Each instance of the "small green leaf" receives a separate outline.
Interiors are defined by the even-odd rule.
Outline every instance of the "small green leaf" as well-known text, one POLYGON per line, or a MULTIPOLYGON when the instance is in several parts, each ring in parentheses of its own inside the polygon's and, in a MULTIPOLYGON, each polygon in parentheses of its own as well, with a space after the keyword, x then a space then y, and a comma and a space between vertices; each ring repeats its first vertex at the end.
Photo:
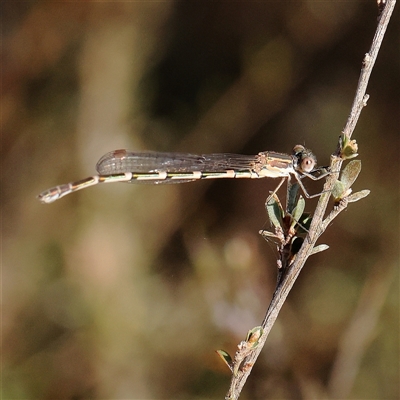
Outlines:
POLYGON ((332 191, 332 195, 334 199, 340 199, 342 194, 345 192, 345 187, 343 183, 339 180, 336 180, 334 187, 332 191))
POLYGON ((353 158, 357 156, 358 146, 356 142, 356 140, 350 140, 346 135, 342 135, 340 138, 340 146, 341 148, 340 153, 340 157, 345 160, 353 158))
POLYGON ((281 227, 284 214, 284 212, 281 204, 277 196, 275 194, 267 201, 266 206, 266 208, 271 224, 276 227, 274 228, 281 227))
POLYGON ((246 338, 246 342, 247 342, 252 346, 250 347, 254 348, 258 345, 260 337, 261 337, 263 333, 263 328, 260 326, 258 326, 248 331, 246 338))
POLYGON ((334 188, 332 191, 332 195, 336 202, 340 200, 349 196, 352 192, 351 187, 357 178, 361 170, 361 160, 353 160, 345 167, 341 175, 340 180, 336 181, 334 188))
POLYGON ((327 250, 329 247, 329 246, 325 244, 320 244, 322 245, 315 246, 311 252, 311 255, 320 252, 327 250))
POLYGON ((296 201, 299 190, 300 187, 298 183, 294 183, 288 186, 287 203, 287 212, 291 214, 293 213, 293 210, 296 204, 296 201))
POLYGON ((226 351, 222 350, 216 350, 216 352, 218 355, 224 362, 233 373, 233 362, 231 356, 226 351))
POLYGON ((292 213, 293 220, 291 223, 291 229, 293 229, 295 225, 299 222, 303 214, 305 207, 305 202, 304 198, 300 195, 296 206, 293 210, 293 215, 292 213))
POLYGON ((358 201, 363 198, 369 195, 370 194, 370 190, 363 190, 358 192, 357 192, 347 197, 347 201, 350 202, 354 202, 358 201))
POLYGON ((353 184, 357 178, 361 170, 361 161, 359 160, 353 160, 348 163, 344 169, 341 175, 340 179, 346 189, 349 189, 353 184))

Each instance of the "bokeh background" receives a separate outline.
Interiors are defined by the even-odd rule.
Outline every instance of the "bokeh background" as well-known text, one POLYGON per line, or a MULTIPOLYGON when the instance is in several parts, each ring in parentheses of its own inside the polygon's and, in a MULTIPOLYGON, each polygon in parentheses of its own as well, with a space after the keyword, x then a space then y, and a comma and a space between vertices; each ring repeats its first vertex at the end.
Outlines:
MULTIPOLYGON (((322 165, 327 165, 350 110, 364 54, 368 51, 376 27, 377 10, 375 1, 217 2, 166 1, 160 2, 2 2, 2 146, 1 150, 2 276, 3 399, 222 399, 228 388, 231 375, 214 351, 221 348, 232 354, 249 329, 261 323, 271 298, 276 280, 276 253, 273 246, 262 239, 258 231, 269 226, 263 202, 277 183, 273 180, 223 180, 173 185, 104 185, 79 192, 46 206, 34 197, 45 188, 93 175, 96 162, 106 152, 120 148, 201 153, 226 152, 253 154, 267 150, 289 153, 296 143, 312 147, 322 165)), ((399 13, 394 13, 367 90, 371 97, 354 134, 364 168, 353 189, 371 189, 370 197, 351 205, 334 222, 320 240, 331 248, 309 259, 277 321, 244 390, 242 399, 399 399, 399 96, 400 90, 399 13)), ((306 181, 309 192, 316 193, 322 185, 306 181)), ((307 200, 307 210, 312 211, 316 203, 307 200)))

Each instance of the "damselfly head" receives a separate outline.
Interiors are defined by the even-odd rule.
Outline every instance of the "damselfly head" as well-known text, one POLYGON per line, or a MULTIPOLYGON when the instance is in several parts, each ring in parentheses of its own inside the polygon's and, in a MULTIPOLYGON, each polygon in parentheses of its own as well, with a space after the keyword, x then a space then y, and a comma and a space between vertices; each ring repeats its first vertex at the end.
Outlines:
POLYGON ((297 159, 297 169, 301 172, 309 173, 313 171, 316 166, 317 162, 316 156, 308 149, 301 145, 296 145, 293 149, 293 154, 297 159))

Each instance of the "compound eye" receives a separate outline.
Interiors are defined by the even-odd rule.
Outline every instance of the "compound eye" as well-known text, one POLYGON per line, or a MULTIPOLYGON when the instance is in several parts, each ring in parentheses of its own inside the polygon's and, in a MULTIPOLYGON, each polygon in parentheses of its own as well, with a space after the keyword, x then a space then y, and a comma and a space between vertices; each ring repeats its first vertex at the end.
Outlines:
POLYGON ((316 163, 314 159, 310 157, 305 157, 301 162, 301 170, 308 173, 312 171, 314 168, 316 163))

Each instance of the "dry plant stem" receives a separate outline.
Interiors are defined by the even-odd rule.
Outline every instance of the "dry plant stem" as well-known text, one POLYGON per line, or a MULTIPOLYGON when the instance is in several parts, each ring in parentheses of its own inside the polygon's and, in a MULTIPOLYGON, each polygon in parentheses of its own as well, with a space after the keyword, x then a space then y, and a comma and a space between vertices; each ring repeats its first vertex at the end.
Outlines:
MULTIPOLYGON (((331 192, 333 188, 342 164, 343 160, 336 155, 331 156, 331 171, 336 171, 338 174, 332 174, 328 177, 324 186, 324 192, 320 197, 318 204, 313 217, 309 232, 295 260, 286 273, 283 278, 278 284, 262 324, 263 334, 259 340, 257 346, 246 356, 244 368, 237 368, 237 373, 232 375, 231 384, 225 399, 238 399, 246 381, 264 345, 270 331, 277 318, 278 314, 303 267, 306 261, 311 254, 317 240, 337 215, 347 207, 346 203, 331 212, 325 220, 323 219, 325 215, 331 192)), ((372 43, 370 50, 366 55, 364 59, 355 97, 343 134, 350 138, 354 130, 362 109, 366 104, 368 97, 366 90, 370 75, 373 67, 387 27, 396 2, 395 0, 387 0, 387 4, 382 13, 372 43)))
POLYGON ((364 56, 363 66, 359 80, 356 95, 352 107, 351 112, 344 129, 343 133, 350 138, 355 128, 360 114, 365 102, 368 100, 368 95, 366 95, 366 90, 370 76, 378 54, 379 50, 395 5, 396 0, 387 0, 386 5, 382 12, 381 16, 379 18, 378 25, 369 52, 364 56))

